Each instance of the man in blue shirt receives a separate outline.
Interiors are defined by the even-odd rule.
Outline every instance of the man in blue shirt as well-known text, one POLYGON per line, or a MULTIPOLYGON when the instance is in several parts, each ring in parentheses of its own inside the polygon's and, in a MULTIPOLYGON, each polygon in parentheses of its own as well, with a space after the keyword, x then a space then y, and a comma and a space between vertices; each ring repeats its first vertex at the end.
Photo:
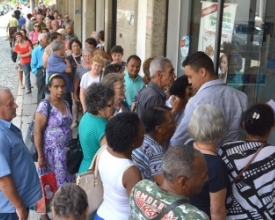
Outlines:
POLYGON ((64 78, 66 83, 66 92, 63 98, 69 103, 71 110, 72 108, 72 103, 71 92, 73 92, 73 86, 69 76, 71 73, 71 66, 69 60, 65 58, 65 45, 63 41, 58 39, 57 39, 52 42, 52 48, 53 52, 48 59, 47 66, 47 71, 50 77, 52 74, 57 73, 61 74, 64 78))
POLYGON ((127 70, 124 71, 125 89, 126 89, 125 94, 126 102, 130 107, 135 96, 139 91, 145 87, 145 83, 143 82, 142 77, 138 75, 141 65, 141 59, 136 55, 132 55, 127 59, 127 63, 126 66, 127 70))
POLYGON ((36 46, 32 52, 31 66, 32 72, 36 77, 37 81, 37 86, 38 90, 37 97, 37 105, 39 104, 41 100, 45 98, 45 70, 43 66, 43 55, 45 47, 48 45, 48 35, 45 33, 43 33, 39 35, 38 38, 39 43, 37 47, 36 46))
POLYGON ((188 127, 191 116, 196 107, 203 104, 211 104, 220 110, 224 117, 226 124, 226 130, 223 138, 217 142, 217 150, 221 147, 224 142, 238 140, 241 118, 244 111, 246 111, 248 104, 247 96, 242 92, 235 89, 227 85, 221 80, 218 79, 218 75, 215 73, 213 61, 203 52, 196 52, 193 54, 188 56, 182 64, 185 70, 185 74, 187 75, 189 83, 191 84, 193 89, 197 91, 193 97, 189 99, 184 111, 184 115, 175 132, 170 142, 170 146, 176 146, 185 143, 189 138, 188 127))
POLYGON ((34 163, 28 150, 23 141, 21 131, 16 126, 11 123, 11 120, 16 117, 16 108, 18 107, 10 90, 6 87, 0 86, 0 219, 11 220, 28 219, 28 207, 32 205, 42 197, 40 184, 34 163))
POLYGON ((19 23, 19 28, 22 29, 22 28, 25 24, 26 23, 26 19, 24 18, 22 14, 21 13, 19 20, 18 19, 19 23))

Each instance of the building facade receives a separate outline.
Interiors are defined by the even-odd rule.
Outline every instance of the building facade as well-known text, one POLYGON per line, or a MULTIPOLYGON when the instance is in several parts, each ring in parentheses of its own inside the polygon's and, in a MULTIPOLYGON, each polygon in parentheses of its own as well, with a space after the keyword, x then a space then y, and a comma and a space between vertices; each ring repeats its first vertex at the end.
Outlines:
POLYGON ((56 7, 63 15, 68 14, 75 22, 75 33, 84 40, 89 37, 92 31, 105 30, 105 47, 109 52, 111 47, 117 44, 122 45, 124 49, 124 59, 133 54, 137 54, 144 60, 149 57, 153 57, 161 55, 166 56, 171 59, 178 75, 185 74, 181 64, 187 55, 199 50, 207 53, 214 61, 217 74, 230 85, 248 94, 250 104, 267 101, 275 96, 275 54, 274 27, 275 17, 272 9, 275 5, 274 0, 190 0, 71 0, 56 0, 56 7), (223 2, 223 7, 219 7, 221 2, 223 2))

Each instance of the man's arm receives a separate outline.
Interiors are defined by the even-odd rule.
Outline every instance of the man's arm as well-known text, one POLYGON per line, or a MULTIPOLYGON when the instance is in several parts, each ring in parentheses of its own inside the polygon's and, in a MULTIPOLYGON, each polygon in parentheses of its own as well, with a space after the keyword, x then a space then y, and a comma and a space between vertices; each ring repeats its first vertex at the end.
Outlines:
POLYGON ((65 59, 66 64, 67 66, 65 70, 66 73, 71 73, 72 70, 71 67, 70 63, 68 59, 65 59))
POLYGON ((6 176, 0 178, 0 188, 3 193, 5 196, 12 204, 15 208, 19 219, 26 220, 28 219, 28 212, 26 208, 23 203, 23 202, 19 195, 15 186, 12 178, 10 175, 6 175, 6 176))

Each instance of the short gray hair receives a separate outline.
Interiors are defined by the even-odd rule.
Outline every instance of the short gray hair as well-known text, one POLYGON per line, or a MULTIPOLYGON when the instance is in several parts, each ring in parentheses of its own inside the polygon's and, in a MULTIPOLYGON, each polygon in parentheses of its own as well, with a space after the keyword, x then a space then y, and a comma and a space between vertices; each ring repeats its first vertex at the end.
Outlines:
POLYGON ((165 69, 166 62, 167 63, 171 63, 171 62, 168 58, 164 57, 160 57, 162 56, 158 57, 157 57, 152 60, 150 64, 149 70, 150 74, 150 77, 153 78, 155 76, 156 72, 160 70, 161 71, 163 72, 165 69))
POLYGON ((11 91, 8 87, 4 86, 1 86, 0 84, 0 106, 2 104, 1 95, 4 93, 11 93, 11 91))
POLYGON ((124 77, 117 73, 109 73, 108 75, 104 76, 103 80, 101 82, 105 85, 113 89, 114 89, 114 83, 119 82, 124 80, 124 77))
POLYGON ((61 48, 65 46, 65 43, 61 40, 57 39, 53 41, 52 44, 52 48, 53 52, 60 50, 61 48))
POLYGON ((194 162, 196 157, 200 157, 204 158, 203 154, 194 148, 186 145, 182 145, 184 146, 177 146, 169 148, 167 151, 164 155, 162 162, 162 166, 164 177, 166 180, 172 183, 179 177, 183 176, 187 178, 191 177, 194 171, 194 162))
POLYGON ((91 54, 89 55, 93 55, 93 51, 89 48, 85 48, 85 50, 84 48, 82 54, 86 53, 87 52, 91 54))
POLYGON ((64 36, 66 36, 66 30, 63 28, 61 28, 57 30, 57 32, 64 36))
POLYGON ((88 206, 88 200, 86 192, 79 186, 73 183, 68 183, 60 187, 54 196, 52 203, 52 205, 54 209, 55 214, 61 219, 65 218, 72 217, 72 219, 76 219, 80 220, 83 219, 83 215, 86 211, 88 206))
POLYGON ((41 33, 40 35, 39 33, 38 40, 38 41, 45 40, 43 39, 48 38, 48 35, 45 33, 41 33))
POLYGON ((206 105, 201 105, 195 108, 195 109, 192 114, 188 127, 189 134, 191 138, 192 138, 196 141, 207 143, 210 143, 215 142, 221 139, 225 131, 226 126, 225 121, 223 115, 220 110, 218 110, 215 106, 208 104, 204 104, 206 105))

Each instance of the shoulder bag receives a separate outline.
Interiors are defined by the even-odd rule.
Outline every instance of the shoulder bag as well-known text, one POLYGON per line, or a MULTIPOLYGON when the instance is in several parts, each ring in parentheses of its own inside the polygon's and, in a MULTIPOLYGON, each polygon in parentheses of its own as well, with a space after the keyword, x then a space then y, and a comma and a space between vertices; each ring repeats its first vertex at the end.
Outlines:
MULTIPOLYGON (((30 122, 25 141, 25 145, 26 145, 32 157, 34 162, 37 162, 38 160, 38 155, 37 150, 34 143, 34 133, 35 121, 34 116, 31 122, 30 122)), ((45 99, 41 101, 45 101, 47 104, 47 120, 46 125, 48 121, 50 115, 51 109, 52 108, 50 102, 47 100, 45 99)))
POLYGON ((178 200, 172 203, 161 211, 155 218, 152 219, 155 220, 161 220, 167 213, 175 208, 180 205, 186 203, 188 203, 188 200, 186 199, 181 199, 179 200, 178 200))
POLYGON ((105 145, 101 147, 100 147, 93 159, 88 171, 84 173, 79 175, 77 179, 77 185, 78 185, 82 188, 83 188, 87 195, 88 196, 89 212, 88 211, 89 216, 95 214, 95 213, 102 202, 103 200, 103 184, 99 175, 98 170, 98 165, 100 157, 102 153, 102 152, 109 146, 105 145), (95 167, 93 172, 93 167, 95 167))
POLYGON ((79 135, 77 135, 77 138, 70 140, 67 148, 66 155, 66 163, 67 169, 70 174, 74 174, 78 172, 80 165, 83 159, 83 154, 79 138, 79 135))
POLYGON ((247 164, 235 178, 231 183, 232 183, 232 184, 236 182, 240 177, 247 169, 254 160, 261 150, 265 145, 263 142, 262 144, 254 154, 253 156, 247 164))

